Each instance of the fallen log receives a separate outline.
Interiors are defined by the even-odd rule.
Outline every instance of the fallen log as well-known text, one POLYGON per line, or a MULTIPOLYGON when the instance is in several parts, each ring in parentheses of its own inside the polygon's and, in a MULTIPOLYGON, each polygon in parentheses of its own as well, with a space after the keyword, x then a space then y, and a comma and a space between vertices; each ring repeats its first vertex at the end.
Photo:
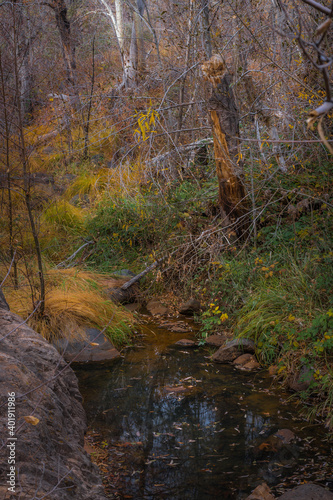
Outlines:
POLYGON ((154 269, 159 266, 164 259, 164 257, 157 260, 149 266, 144 270, 126 282, 120 287, 110 288, 106 291, 113 302, 124 303, 133 301, 137 297, 138 289, 137 287, 133 287, 141 278, 154 269))

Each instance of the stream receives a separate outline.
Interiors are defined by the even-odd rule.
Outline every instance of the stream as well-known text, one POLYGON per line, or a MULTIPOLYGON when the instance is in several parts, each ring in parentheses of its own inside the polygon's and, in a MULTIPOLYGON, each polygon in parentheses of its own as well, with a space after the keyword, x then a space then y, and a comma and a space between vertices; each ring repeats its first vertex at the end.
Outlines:
POLYGON ((253 372, 242 372, 229 365, 215 364, 209 360, 213 350, 206 347, 186 348, 175 346, 175 342, 183 338, 195 339, 194 334, 174 333, 149 322, 144 326, 135 346, 125 349, 123 358, 106 367, 76 369, 88 419, 89 433, 104 451, 102 465, 104 480, 111 498, 187 500, 244 499, 259 484, 266 482, 277 497, 285 491, 305 482, 315 482, 333 490, 333 463, 331 445, 326 439, 324 427, 315 423, 311 424, 300 417, 295 404, 288 401, 291 394, 272 388, 272 380, 265 371, 253 372), (289 440, 290 434, 282 432, 282 439, 274 435, 285 428, 295 434, 295 439, 289 440))

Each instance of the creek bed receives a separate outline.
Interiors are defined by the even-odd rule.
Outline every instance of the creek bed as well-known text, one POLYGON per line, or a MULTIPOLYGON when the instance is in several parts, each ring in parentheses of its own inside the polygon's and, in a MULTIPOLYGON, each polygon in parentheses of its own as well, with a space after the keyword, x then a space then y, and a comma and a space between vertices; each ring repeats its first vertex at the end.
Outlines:
POLYGON ((320 425, 311 425, 300 417, 294 404, 287 400, 291 395, 271 388, 272 381, 264 371, 248 373, 241 372, 229 365, 218 365, 210 361, 211 351, 207 348, 179 348, 173 344, 183 337, 194 339, 193 335, 174 333, 149 323, 144 328, 144 335, 136 340, 137 346, 125 349, 124 357, 107 368, 77 370, 90 431, 106 452, 103 466, 104 480, 111 498, 187 500, 243 499, 259 484, 266 482, 277 496, 287 490, 304 482, 314 482, 333 489, 333 473, 332 444, 327 441, 324 430, 320 425), (286 444, 274 435, 282 429, 290 429, 297 438, 286 444))

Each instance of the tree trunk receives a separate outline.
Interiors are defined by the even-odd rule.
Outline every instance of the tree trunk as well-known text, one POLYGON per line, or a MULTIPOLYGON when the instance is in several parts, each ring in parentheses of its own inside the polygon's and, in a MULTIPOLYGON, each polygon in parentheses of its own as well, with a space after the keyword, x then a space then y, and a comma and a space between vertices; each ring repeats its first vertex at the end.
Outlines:
POLYGON ((124 56, 123 81, 125 88, 133 88, 137 86, 137 79, 138 57, 138 51, 136 31, 135 23, 133 20, 132 26, 132 30, 130 47, 128 52, 124 56))
POLYGON ((201 6, 200 4, 201 12, 200 21, 201 25, 202 37, 202 43, 206 59, 210 59, 212 56, 212 47, 210 31, 209 12, 209 0, 201 0, 201 6))
POLYGON ((241 158, 239 146, 239 118, 232 89, 230 88, 231 80, 231 76, 225 72, 225 66, 221 56, 213 56, 210 60, 202 65, 202 69, 205 79, 209 81, 213 84, 213 90, 210 98, 208 104, 213 130, 214 150, 216 167, 219 185, 219 204, 225 219, 226 226, 240 218, 243 220, 240 227, 244 230, 247 209, 245 201, 246 195, 244 185, 242 181, 242 173, 241 158))
POLYGON ((72 89, 72 94, 78 98, 76 84, 76 71, 75 48, 72 41, 71 30, 71 24, 68 15, 67 7, 64 0, 54 0, 52 3, 48 4, 53 10, 55 14, 55 18, 60 37, 63 56, 66 72, 66 79, 72 89))

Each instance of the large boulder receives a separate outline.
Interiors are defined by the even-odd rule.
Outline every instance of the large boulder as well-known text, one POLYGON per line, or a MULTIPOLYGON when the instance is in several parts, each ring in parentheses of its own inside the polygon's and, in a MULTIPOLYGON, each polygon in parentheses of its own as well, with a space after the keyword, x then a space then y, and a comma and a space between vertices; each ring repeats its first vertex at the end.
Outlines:
POLYGON ((86 335, 86 339, 70 343, 65 339, 59 339, 53 343, 60 354, 62 355, 66 362, 83 363, 104 363, 112 361, 120 357, 120 353, 102 333, 98 329, 92 328, 85 328, 86 335))
POLYGON ((255 345, 253 341, 248 339, 244 339, 236 339, 226 343, 226 345, 221 347, 216 351, 212 357, 212 360, 219 363, 227 363, 232 362, 243 353, 255 353, 255 345))
POLYGON ((106 500, 97 467, 93 464, 83 448, 86 425, 85 413, 82 405, 76 376, 54 347, 25 324, 21 318, 0 306, 0 405, 2 409, 0 416, 0 498, 6 500, 17 498, 27 499, 38 498, 46 498, 50 500, 106 500), (15 420, 15 428, 8 425, 9 416, 8 409, 13 410, 9 420, 15 420), (9 393, 12 395, 9 406, 9 393))
POLYGON ((304 484, 296 487, 280 496, 278 500, 333 500, 333 493, 318 485, 313 484, 309 483, 310 484, 304 484))

